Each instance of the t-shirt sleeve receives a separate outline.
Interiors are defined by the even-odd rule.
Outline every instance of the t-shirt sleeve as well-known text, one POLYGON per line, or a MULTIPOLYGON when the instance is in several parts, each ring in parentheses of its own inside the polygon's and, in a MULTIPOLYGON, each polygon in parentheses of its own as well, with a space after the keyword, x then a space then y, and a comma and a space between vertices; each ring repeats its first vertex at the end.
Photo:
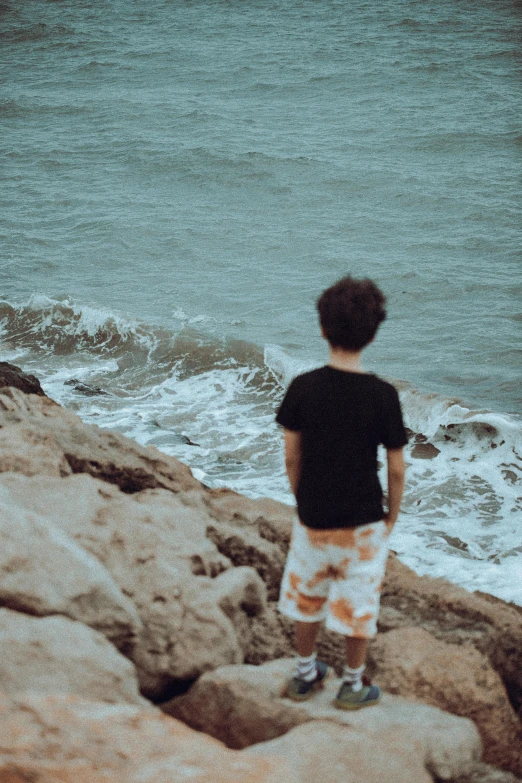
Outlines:
POLYGON ((407 444, 408 438, 403 421, 401 406, 398 394, 396 390, 392 385, 388 385, 381 421, 381 443, 388 449, 396 449, 401 448, 407 444))
POLYGON ((276 422, 288 430, 298 431, 302 429, 301 414, 299 400, 298 387, 295 380, 290 384, 282 403, 276 415, 276 422))

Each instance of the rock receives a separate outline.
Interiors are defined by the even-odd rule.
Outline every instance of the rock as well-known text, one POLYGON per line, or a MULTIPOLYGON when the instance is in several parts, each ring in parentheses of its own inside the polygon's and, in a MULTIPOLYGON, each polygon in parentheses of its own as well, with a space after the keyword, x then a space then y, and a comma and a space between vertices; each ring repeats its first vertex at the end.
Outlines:
POLYGON ((218 524, 209 526, 206 533, 221 552, 236 566, 250 566, 255 568, 267 586, 269 600, 277 600, 295 513, 290 507, 269 499, 252 500, 226 489, 208 490, 205 500, 210 514, 218 524))
POLYGON ((6 609, 0 609, 0 680, 2 692, 15 696, 26 691, 49 693, 70 693, 102 702, 122 702, 130 704, 143 704, 147 702, 139 696, 135 669, 131 662, 119 653, 102 635, 82 624, 63 617, 36 618, 6 609))
POLYGON ((198 488, 202 486, 192 475, 190 469, 177 460, 162 453, 153 447, 142 447, 122 435, 83 423, 77 416, 58 405, 48 398, 25 394, 17 389, 7 388, 0 391, 0 452, 4 455, 0 461, 0 468, 4 471, 14 471, 32 475, 43 473, 60 476, 83 472, 117 485, 125 492, 131 493, 150 488, 161 487, 175 492, 198 488), (38 448, 38 454, 34 454, 35 444, 38 448), (52 473, 49 466, 55 466, 52 473))
POLYGON ((520 783, 520 778, 516 777, 510 773, 495 768, 488 764, 478 763, 470 773, 462 777, 454 778, 450 783, 520 783))
POLYGON ((428 443, 418 443, 414 445, 411 451, 411 457, 418 459, 432 459, 436 457, 441 451, 431 443, 427 442, 428 443))
POLYGON ((8 500, 9 494, 5 487, 0 486, 0 536, 2 543, 0 550, 0 606, 39 616, 60 614, 82 622, 101 632, 123 652, 131 653, 142 626, 134 604, 124 595, 108 572, 97 559, 76 543, 47 519, 15 506, 8 500))
POLYGON ((59 694, 24 693, 13 697, 0 696, 0 779, 1 783, 103 783, 173 783, 189 780, 193 783, 305 783, 311 779, 294 775, 288 762, 268 753, 249 756, 228 749, 214 739, 201 734, 149 707, 126 704, 107 704, 75 696, 59 694))
POLYGON ((33 375, 27 374, 20 368, 7 362, 0 362, 0 388, 5 387, 13 387, 19 389, 26 394, 35 394, 41 396, 46 396, 42 388, 38 379, 33 375))
POLYGON ((161 699, 175 683, 195 679, 203 672, 226 663, 243 662, 243 647, 248 644, 248 629, 251 617, 262 611, 266 601, 264 584, 253 568, 237 569, 237 574, 218 576, 231 567, 230 561, 221 555, 205 533, 212 520, 191 493, 174 494, 165 490, 150 490, 128 496, 115 487, 83 474, 59 479, 54 477, 27 477, 12 473, 0 475, 0 487, 4 495, 4 502, 13 508, 39 515, 51 527, 58 529, 105 568, 121 592, 136 607, 142 626, 130 655, 138 670, 141 688, 150 698, 161 699))
POLYGON ((383 588, 379 630, 384 631, 413 626, 421 627, 440 640, 459 645, 470 645, 485 654, 501 678, 515 712, 522 718, 522 647, 519 642, 522 637, 522 608, 488 595, 470 592, 444 580, 417 575, 395 557, 390 557, 383 588))
POLYGON ((290 540, 294 520, 296 513, 294 508, 269 498, 251 499, 243 496, 229 489, 220 488, 208 490, 206 496, 211 515, 218 521, 232 523, 243 528, 248 527, 256 531, 261 538, 281 546, 286 554, 290 540))
MULTIPOLYGON (((520 711, 522 702, 522 652, 519 641, 522 636, 522 609, 489 596, 473 593, 443 580, 419 576, 391 555, 382 595, 380 630, 416 626, 425 629, 439 640, 450 643, 453 651, 469 650, 472 657, 475 650, 487 657, 480 660, 498 673, 505 687, 496 693, 502 703, 501 712, 509 716, 510 731, 516 736, 520 726, 519 720, 513 725, 513 711, 520 711)), ((218 548, 235 563, 247 563, 255 567, 268 585, 270 598, 275 600, 278 590, 278 577, 284 558, 294 511, 286 507, 261 512, 256 501, 239 498, 229 491, 222 491, 209 499, 210 511, 218 523, 209 531, 218 548), (272 551, 266 546, 266 540, 261 533, 262 527, 270 532, 272 551), (273 524, 271 514, 275 511, 277 523, 273 524)), ((272 659, 292 654, 293 624, 280 616, 271 600, 263 614, 257 616, 250 625, 250 643, 244 650, 246 663, 260 664, 272 659)), ((321 632, 318 646, 319 654, 340 672, 344 657, 344 643, 338 635, 321 632)), ((475 718, 475 710, 464 699, 456 713, 475 718)), ((436 703, 451 712, 455 705, 450 700, 436 703)), ((488 703, 487 687, 481 698, 488 703)), ((490 668, 488 678, 495 675, 490 668)))
POLYGON ((28 476, 39 475, 64 476, 72 474, 72 470, 65 456, 50 432, 36 432, 29 428, 21 427, 14 433, 12 427, 2 427, 0 431, 0 473, 7 472, 13 472, 22 473, 28 476))
MULTIPOLYGON (((415 769, 424 771, 424 776, 390 778, 394 780, 430 780, 426 770, 444 781, 468 773, 479 759, 481 747, 478 733, 472 722, 423 704, 411 702, 386 694, 378 708, 362 710, 355 713, 338 710, 331 705, 341 681, 330 677, 322 691, 309 701, 298 703, 279 697, 294 664, 290 659, 283 659, 260 666, 226 666, 202 676, 187 693, 161 706, 165 711, 234 747, 245 747, 283 733, 292 722, 328 721, 339 726, 348 734, 356 735, 356 744, 351 737, 350 744, 359 746, 358 756, 361 762, 366 755, 367 772, 372 771, 372 754, 363 752, 366 747, 380 746, 376 768, 382 774, 386 757, 398 764, 404 763, 404 750, 414 760, 415 769), (402 749, 397 757, 397 748, 402 749)), ((322 754, 316 754, 314 758, 318 769, 328 769, 318 762, 322 754)), ((365 781, 378 779, 375 769, 371 776, 358 778, 365 781)), ((310 778, 331 780, 322 776, 310 778)))
POLYGON ((263 539, 256 530, 238 529, 237 525, 222 523, 218 525, 210 524, 207 529, 208 536, 220 552, 228 558, 236 566, 251 566, 256 570, 267 586, 269 599, 277 600, 285 562, 285 556, 279 545, 263 539))
POLYGON ((311 783, 317 781, 328 783, 381 783, 386 780, 395 783, 432 783, 433 778, 423 764, 421 754, 414 745, 398 746, 391 737, 370 737, 362 733, 325 721, 318 720, 298 727, 274 740, 251 747, 241 752, 243 757, 262 757, 269 751, 272 757, 279 758, 281 763, 287 762, 298 779, 311 783))
POLYGON ((193 685, 187 693, 162 704, 161 709, 166 713, 184 722, 193 728, 215 737, 231 748, 240 749, 281 736, 289 730, 310 720, 309 713, 286 700, 277 699, 278 692, 264 690, 262 677, 260 682, 256 682, 257 669, 249 666, 220 668, 204 675, 193 685))
MULTIPOLYGON (((449 780, 443 775, 453 767, 459 768, 470 783, 474 765, 466 757, 468 746, 463 740, 468 722, 459 719, 461 732, 451 740, 446 734, 445 716, 435 722, 436 738, 447 738, 444 748, 432 753, 424 739, 428 731, 417 730, 404 741, 403 727, 400 720, 390 728, 376 718, 381 708, 373 711, 374 719, 362 712, 341 724, 322 718, 299 725, 278 738, 239 751, 231 750, 207 735, 198 732, 150 707, 127 704, 107 704, 72 695, 23 692, 15 696, 0 695, 0 782, 5 783, 116 783, 177 783, 188 778, 195 783, 305 783, 324 780, 328 783, 378 783, 386 779, 398 783, 432 783, 434 774, 442 773, 438 780, 449 780), (454 762, 460 741, 461 763, 454 762), (434 765, 431 773, 426 767, 427 760, 434 765), (373 724, 369 732, 365 724, 373 724)), ((439 712, 427 706, 422 717, 439 712)), ((409 710, 416 710, 421 705, 408 705, 409 710)))
POLYGON ((484 762, 509 770, 518 775, 522 775, 522 729, 510 703, 503 683, 485 655, 469 645, 464 646, 446 643, 436 639, 425 630, 418 628, 402 628, 379 635, 371 648, 376 681, 388 691, 405 696, 412 696, 457 715, 464 715, 472 719, 480 732, 484 749, 484 762))
MULTIPOLYGON (((77 590, 64 573, 45 573, 43 558, 35 556, 35 569, 27 584, 20 564, 4 579, 5 601, 24 611, 43 613, 60 611, 100 629, 122 649, 126 647, 138 666, 141 686, 153 699, 165 698, 172 684, 184 687, 203 672, 225 663, 256 662, 291 653, 293 624, 276 614, 275 601, 295 511, 272 500, 249 500, 229 490, 209 490, 195 480, 187 467, 153 448, 143 448, 124 437, 84 423, 47 398, 11 387, 0 390, 0 486, 9 491, 4 510, 12 524, 30 525, 35 537, 60 561, 69 551, 89 600, 82 602, 83 587, 77 590), (119 621, 111 619, 105 600, 112 601, 121 613, 119 621), (39 585, 37 574, 46 579, 46 589, 30 591, 30 582, 39 585), (264 611, 263 578, 271 600, 264 611), (137 631, 136 648, 130 650, 137 631)), ((470 592, 442 580, 420 577, 391 556, 383 590, 380 632, 416 626, 455 649, 481 653, 501 678, 513 709, 522 717, 522 609, 488 596, 470 592)), ((339 669, 343 659, 342 638, 323 632, 319 640, 320 654, 339 669)), ((377 664, 378 642, 373 643, 369 660, 377 664)), ((478 703, 488 704, 485 693, 468 709, 471 716, 478 703)), ((416 680, 415 698, 422 698, 421 680, 416 680)), ((512 715, 506 700, 501 709, 512 715)), ((420 436, 416 445, 429 446, 420 436)), ((490 682, 490 668, 484 681, 490 682)))
POLYGON ((79 392, 87 396, 98 396, 102 395, 109 396, 109 393, 105 391, 99 387, 95 387, 85 384, 77 379, 74 378, 64 382, 64 386, 65 385, 73 386, 74 390, 79 392))
MULTIPOLYGON (((522 715, 522 649, 519 641, 522 637, 522 609, 487 595, 469 592, 444 580, 418 576, 392 554, 389 559, 382 595, 379 631, 383 632, 395 629, 416 627, 424 629, 437 639, 452 645, 452 650, 477 650, 484 655, 492 668, 500 677, 504 686, 505 708, 511 713, 510 704, 519 720, 522 715)), ((265 613, 254 620, 251 627, 252 644, 245 652, 245 662, 259 664, 276 657, 291 655, 293 650, 293 623, 279 615, 273 602, 269 602, 265 613)), ((340 673, 344 658, 344 644, 340 636, 323 632, 318 637, 318 653, 340 673)), ((375 643, 371 642, 369 650, 369 659, 371 664, 375 643)), ((451 711, 452 705, 448 702, 440 706, 451 711)))

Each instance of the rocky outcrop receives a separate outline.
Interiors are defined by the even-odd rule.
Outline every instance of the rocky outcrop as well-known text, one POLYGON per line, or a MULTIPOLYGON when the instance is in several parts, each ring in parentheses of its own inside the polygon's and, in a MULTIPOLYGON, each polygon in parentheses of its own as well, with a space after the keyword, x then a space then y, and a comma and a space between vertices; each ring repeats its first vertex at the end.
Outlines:
POLYGON ((13 471, 31 475, 46 475, 63 476, 73 473, 86 473, 118 486, 125 492, 131 493, 150 488, 164 488, 177 492, 201 487, 188 468, 177 460, 162 453, 153 447, 143 447, 119 434, 85 424, 76 416, 46 397, 27 395, 15 388, 0 389, 0 471, 13 471))
POLYGON ((389 560, 382 596, 382 607, 379 630, 384 631, 413 626, 424 628, 436 638, 452 644, 472 646, 484 654, 501 677, 515 711, 522 719, 522 649, 520 642, 522 635, 522 608, 485 594, 469 592, 442 579, 420 577, 394 557, 389 560))
MULTIPOLYGON (((405 749, 413 765, 411 781, 429 780, 426 771, 443 780, 469 773, 480 756, 481 747, 478 733, 472 722, 424 705, 385 695, 378 709, 349 713, 337 709, 331 705, 341 681, 329 677, 323 691, 309 701, 297 704, 280 696, 292 668, 292 660, 284 659, 259 666, 228 666, 205 675, 184 695, 163 706, 164 710, 233 747, 245 747, 285 733, 289 726, 319 720, 326 720, 343 727, 345 735, 356 734, 358 748, 379 747, 377 768, 382 775, 384 761, 387 757, 391 766, 404 764, 405 749)), ((378 779, 376 772, 372 767, 374 756, 371 752, 371 759, 366 758, 368 776, 360 780, 378 779)), ((352 776, 355 770, 348 765, 352 776)), ((361 761, 364 754, 359 751, 361 761)))
POLYGON ((397 746, 390 737, 371 737, 360 731, 347 731, 346 727, 338 725, 327 720, 318 720, 299 727, 269 742, 253 746, 241 752, 248 758, 259 757, 268 752, 281 763, 287 762, 296 778, 308 782, 322 781, 330 783, 381 783, 386 780, 400 783, 432 783, 434 779, 423 765, 421 755, 416 748, 397 746))
POLYGON ((102 635, 82 624, 62 617, 37 618, 0 608, 0 685, 2 693, 14 696, 27 692, 55 694, 73 694, 101 702, 145 705, 146 701, 139 694, 135 669, 131 662, 119 653, 102 635))
MULTIPOLYGON (((519 608, 490 597, 470 593, 443 580, 420 577, 391 556, 383 593, 378 638, 369 645, 368 673, 387 690, 402 696, 419 699, 475 721, 482 736, 485 760, 522 776, 520 748, 521 740, 520 708, 522 651, 518 640, 522 639, 522 615, 519 608), (418 643, 412 625, 424 641, 418 643), (411 633, 414 637, 410 651, 408 643, 411 633), (411 677, 403 672, 412 666, 411 677), (424 658, 422 654, 423 643, 426 649, 424 658), (393 653, 396 644, 399 653, 393 653)), ((250 644, 245 651, 245 662, 257 664, 293 653, 293 624, 278 614, 273 603, 269 603, 266 612, 254 620, 251 627, 250 644)), ((344 658, 343 638, 323 631, 319 635, 318 654, 340 672, 344 658)))
MULTIPOLYGON (((9 692, 0 704, 0 783, 31 779, 39 781, 177 781, 176 765, 196 780, 217 782, 216 769, 205 761, 214 753, 221 774, 245 781, 371 781, 384 778, 407 782, 449 779, 459 783, 507 783, 509 775, 487 766, 471 764, 470 745, 450 746, 448 736, 437 744, 444 752, 438 762, 430 733, 434 738, 442 725, 468 726, 471 717, 480 731, 486 759, 520 774, 519 742, 522 695, 522 609, 487 596, 470 593, 446 582, 418 576, 391 556, 383 590, 379 637, 370 648, 369 671, 386 689, 416 702, 408 704, 389 696, 359 724, 351 714, 348 723, 319 698, 311 711, 279 699, 274 689, 281 680, 277 662, 257 670, 240 664, 260 664, 292 654, 292 624, 277 613, 275 602, 292 527, 294 510, 272 500, 249 500, 227 489, 209 490, 194 479, 188 467, 152 448, 143 448, 122 436, 88 425, 47 398, 6 387, 0 393, 0 603, 11 627, 0 660, 21 666, 19 674, 9 669, 9 692), (191 690, 169 703, 168 710, 242 750, 240 755, 199 734, 202 755, 197 757, 192 733, 175 719, 141 703, 129 706, 136 694, 136 676, 143 694, 157 701, 191 690), (90 661, 69 654, 68 643, 52 645, 47 627, 61 639, 56 621, 88 635, 77 642, 90 661), (86 665, 85 683, 94 682, 98 664, 103 691, 73 689, 86 665), (101 659, 108 661, 105 644, 121 662, 103 671, 101 659), (34 657, 11 654, 23 637, 34 657), (59 657, 71 657, 71 675, 59 672, 59 657), (23 746, 19 729, 30 714, 30 726, 23 746), (420 731, 439 715, 431 731, 420 731), (19 617, 31 624, 22 632, 19 617), (37 690, 22 689, 25 679, 37 690), (121 677, 133 683, 126 692, 121 677), (444 768, 447 752, 454 761, 444 768), (53 697, 46 692, 55 679, 53 697), (435 707, 462 717, 446 716, 435 707), (32 669, 43 674, 31 680, 32 669), (198 709, 207 723, 198 723, 198 709)), ((342 637, 322 631, 319 654, 339 671, 344 657, 342 637)))
MULTIPOLYGON (((324 719, 309 721, 270 741, 260 743, 240 751, 230 750, 221 743, 152 708, 128 704, 108 704, 71 695, 22 692, 16 696, 0 695, 0 783, 110 783, 178 783, 186 779, 196 783, 307 783, 318 780, 330 783, 376 783, 388 780, 398 783, 433 783, 434 778, 426 768, 423 756, 426 746, 409 740, 405 743, 394 742, 393 734, 383 726, 379 736, 360 730, 358 726, 347 727, 324 719)), ((513 777, 481 764, 470 765, 467 760, 461 767, 470 767, 461 777, 452 779, 452 783, 516 783, 513 777)), ((449 770, 441 759, 440 771, 449 770)), ((380 710, 368 711, 375 716, 380 710)))
POLYGON ((41 783, 172 783, 189 780, 193 783, 303 783, 311 778, 293 774, 289 764, 267 752, 249 757, 227 749, 220 743, 199 733, 151 708, 125 704, 105 704, 76 696, 57 694, 23 693, 14 697, 0 696, 0 783, 26 783, 30 781, 41 783))
POLYGON ((6 508, 12 508, 26 526, 18 530, 5 520, 11 547, 0 559, 5 559, 3 587, 0 596, 5 605, 40 614, 61 611, 104 632, 111 639, 121 638, 124 619, 133 638, 126 651, 137 666, 142 691, 152 698, 161 699, 168 690, 222 664, 243 662, 243 649, 248 640, 250 618, 261 612, 266 602, 264 584, 254 569, 243 567, 227 573, 232 564, 216 548, 205 533, 212 522, 198 496, 152 489, 130 496, 112 486, 84 474, 60 478, 46 476, 34 477, 8 473, 0 475, 0 493, 6 508), (71 552, 71 565, 78 563, 78 583, 72 573, 55 573, 53 565, 63 568, 67 551, 71 552), (23 551, 24 536, 30 541, 28 552, 23 551))
MULTIPOLYGON (((107 570, 98 560, 55 525, 50 524, 48 517, 37 514, 14 503, 6 487, 0 486, 0 536, 2 543, 0 550, 0 605, 33 615, 42 616, 59 614, 84 623, 101 632, 120 650, 131 654, 142 627, 135 605, 123 593, 107 570)), ((28 481, 16 475, 14 479, 26 486, 28 481)))
POLYGON ((5 362, 0 362, 0 389, 7 387, 13 387, 19 389, 26 394, 35 394, 41 396, 46 396, 38 379, 33 375, 25 373, 22 369, 15 365, 5 362))
POLYGON ((519 752, 522 747, 522 728, 510 703, 503 683, 485 655, 472 646, 450 644, 439 640, 421 628, 402 628, 379 635, 372 647, 372 658, 378 681, 386 691, 412 697, 442 708, 456 715, 465 715, 473 720, 480 732, 484 749, 484 760, 493 765, 509 769, 522 776, 522 758, 519 752))

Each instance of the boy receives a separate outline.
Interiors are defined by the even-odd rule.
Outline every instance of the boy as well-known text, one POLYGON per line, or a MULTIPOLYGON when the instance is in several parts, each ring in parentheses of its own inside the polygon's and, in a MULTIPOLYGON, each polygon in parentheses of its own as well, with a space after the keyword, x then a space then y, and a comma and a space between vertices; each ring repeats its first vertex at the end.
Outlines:
POLYGON ((296 497, 298 514, 281 588, 279 611, 296 621, 297 664, 294 677, 287 683, 286 696, 298 701, 307 699, 320 687, 328 671, 326 664, 316 659, 315 644, 321 621, 325 619, 327 628, 345 635, 346 661, 341 686, 334 703, 340 709, 358 709, 380 701, 380 689, 363 678, 368 640, 375 635, 381 585, 388 555, 388 537, 398 517, 404 485, 404 462, 402 450, 407 441, 397 392, 393 386, 361 368, 361 352, 373 339, 381 322, 386 318, 385 297, 373 282, 345 277, 323 292, 317 303, 322 334, 329 344, 329 364, 299 376, 291 383, 275 420, 284 427, 286 468, 291 487, 296 497), (382 443, 387 450, 388 512, 383 509, 381 488, 377 472, 377 446, 382 443))

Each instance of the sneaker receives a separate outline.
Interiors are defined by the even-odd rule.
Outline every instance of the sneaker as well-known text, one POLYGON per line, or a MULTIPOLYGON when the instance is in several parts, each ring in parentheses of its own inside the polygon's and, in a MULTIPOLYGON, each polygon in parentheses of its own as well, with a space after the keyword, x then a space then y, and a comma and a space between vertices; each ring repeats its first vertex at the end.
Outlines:
POLYGON ((355 710, 378 703, 381 698, 381 692, 379 686, 373 685, 364 677, 362 690, 354 691, 351 684, 347 682, 343 682, 337 694, 334 704, 337 708, 347 710, 355 710))
POLYGON ((295 701, 304 701, 310 698, 318 690, 324 688, 324 681, 330 671, 330 667, 322 661, 316 660, 317 674, 316 678, 310 682, 298 677, 293 677, 288 681, 283 695, 295 701))

